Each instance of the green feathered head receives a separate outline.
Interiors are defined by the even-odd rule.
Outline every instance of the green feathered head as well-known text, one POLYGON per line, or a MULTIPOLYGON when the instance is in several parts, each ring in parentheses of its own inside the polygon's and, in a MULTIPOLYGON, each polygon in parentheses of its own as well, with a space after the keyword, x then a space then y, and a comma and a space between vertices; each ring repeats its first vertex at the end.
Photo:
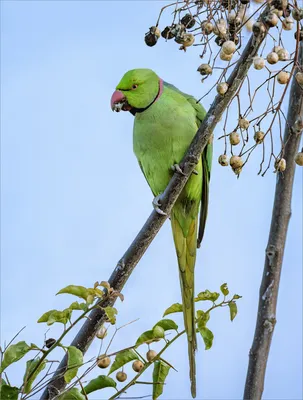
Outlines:
POLYGON ((134 114, 145 109, 155 101, 162 91, 162 80, 158 77, 156 73, 149 69, 134 69, 126 72, 117 86, 115 91, 112 96, 111 101, 111 108, 115 111, 129 111, 134 114))

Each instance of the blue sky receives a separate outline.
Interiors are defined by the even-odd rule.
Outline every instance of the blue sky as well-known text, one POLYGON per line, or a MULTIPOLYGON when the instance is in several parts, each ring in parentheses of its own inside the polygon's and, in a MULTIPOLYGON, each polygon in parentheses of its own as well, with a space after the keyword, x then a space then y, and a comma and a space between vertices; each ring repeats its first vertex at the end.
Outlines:
MULTIPOLYGON (((201 63, 197 49, 192 48, 184 54, 175 43, 161 41, 155 48, 148 48, 143 41, 144 34, 155 22, 161 6, 168 3, 159 1, 108 2, 104 1, 1 1, 1 286, 1 341, 8 340, 22 327, 27 326, 21 338, 41 345, 46 328, 35 323, 42 313, 53 308, 63 308, 69 304, 68 296, 54 297, 57 291, 70 283, 90 286, 97 280, 107 280, 113 268, 151 212, 152 195, 142 175, 132 151, 132 131, 133 117, 127 113, 113 114, 109 106, 111 94, 124 72, 131 68, 148 67, 154 69, 165 80, 198 97, 205 93, 210 84, 201 84, 196 68, 201 63)), ((214 166, 212 171, 210 209, 204 242, 198 253, 196 269, 196 290, 217 290, 223 282, 228 282, 231 291, 242 295, 237 318, 230 324, 227 310, 214 311, 209 324, 215 335, 214 347, 206 353, 200 340, 197 357, 198 399, 238 399, 242 397, 249 352, 255 325, 258 295, 270 222, 275 176, 270 170, 264 178, 257 176, 261 153, 255 153, 238 180, 229 168, 222 168, 216 161, 223 148, 223 142, 215 140, 214 166)), ((265 383, 264 399, 302 399, 302 393, 302 170, 297 167, 290 223, 281 281, 276 325, 265 383)), ((113 346, 113 350, 131 345, 142 331, 150 329, 170 304, 180 300, 179 278, 170 227, 167 222, 142 259, 123 290, 125 301, 119 304, 119 326, 139 317, 137 322, 124 329, 113 346)), ((180 371, 169 374, 163 399, 190 399, 186 343, 183 339, 168 351, 166 358, 180 371)), ((12 383, 17 384, 25 371, 20 365, 8 371, 12 383)), ((149 394, 148 387, 141 385, 130 390, 128 396, 149 394)), ((96 355, 100 344, 95 342, 88 353, 88 358, 96 355)), ((52 328, 48 336, 56 337, 60 329, 52 328)), ((222 125, 217 126, 215 137, 222 135, 222 125)), ((102 396, 97 395, 92 399, 107 398, 109 392, 104 392, 102 396)), ((260 76, 253 72, 251 79, 257 83, 260 76)), ((257 111, 265 107, 262 99, 257 106, 257 111)), ((209 96, 203 104, 207 108, 212 100, 209 96)))

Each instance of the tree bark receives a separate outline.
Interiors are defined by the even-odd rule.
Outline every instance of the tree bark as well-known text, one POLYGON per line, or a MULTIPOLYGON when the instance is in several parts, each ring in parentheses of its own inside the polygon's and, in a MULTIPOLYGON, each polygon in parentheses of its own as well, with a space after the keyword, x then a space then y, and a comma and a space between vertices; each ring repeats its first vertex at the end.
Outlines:
MULTIPOLYGON (((180 164, 183 174, 175 172, 163 194, 161 208, 167 215, 165 216, 153 211, 133 242, 118 263, 109 279, 110 284, 116 291, 121 291, 137 264, 156 235, 168 217, 174 204, 199 160, 201 154, 207 143, 211 138, 214 129, 228 106, 244 80, 253 61, 253 57, 257 55, 259 49, 268 31, 251 36, 239 60, 227 81, 229 88, 224 96, 217 95, 196 134, 186 154, 180 164)), ((95 336, 96 332, 105 320, 105 316, 102 310, 98 308, 92 311, 88 318, 70 345, 75 346, 85 353, 90 345, 95 336)), ((52 399, 66 386, 63 376, 65 369, 67 360, 66 355, 61 362, 52 379, 41 396, 41 400, 52 399)), ((113 305, 115 300, 98 303, 102 307, 113 305)), ((259 18, 263 18, 268 12, 268 6, 259 18)))
MULTIPOLYGON (((249 355, 249 362, 245 387, 244 396, 244 400, 257 400, 261 399, 264 387, 264 382, 267 362, 269 354, 271 342, 276 322, 276 311, 280 278, 289 221, 291 216, 291 204, 293 184, 295 172, 295 164, 294 159, 299 147, 303 124, 303 90, 293 77, 290 94, 287 121, 284 134, 286 169, 283 173, 277 173, 277 178, 271 224, 268 242, 265 254, 265 262, 263 276, 260 288, 259 297, 259 302, 256 326, 252 346, 249 355)), ((303 42, 300 42, 298 65, 303 65, 303 42)))

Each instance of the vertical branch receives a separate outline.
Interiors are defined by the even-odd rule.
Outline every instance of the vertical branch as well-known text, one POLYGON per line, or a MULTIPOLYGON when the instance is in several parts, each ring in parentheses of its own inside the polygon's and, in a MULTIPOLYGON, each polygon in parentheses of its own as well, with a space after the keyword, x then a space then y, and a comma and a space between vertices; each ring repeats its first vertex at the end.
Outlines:
MULTIPOLYGON (((291 206, 292 192, 295 170, 295 164, 294 159, 295 155, 298 151, 303 125, 303 91, 294 78, 293 80, 290 93, 288 113, 285 129, 284 138, 284 143, 285 147, 284 158, 286 159, 287 167, 283 173, 277 173, 277 178, 271 225, 265 259, 264 271, 259 294, 259 302, 256 326, 253 342, 249 355, 249 362, 244 394, 244 399, 248 400, 252 399, 257 400, 261 398, 263 392, 266 367, 270 349, 271 342, 276 321, 276 310, 280 278, 287 233, 289 221, 291 216, 291 206)), ((303 42, 300 42, 298 65, 303 65, 303 42)))

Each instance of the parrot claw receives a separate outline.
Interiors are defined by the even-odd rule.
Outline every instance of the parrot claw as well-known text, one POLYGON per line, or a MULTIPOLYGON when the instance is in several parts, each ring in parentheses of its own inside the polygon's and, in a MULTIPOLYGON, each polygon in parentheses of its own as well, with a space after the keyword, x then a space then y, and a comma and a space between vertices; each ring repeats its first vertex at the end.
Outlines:
POLYGON ((171 169, 175 172, 177 172, 181 174, 181 175, 185 175, 180 166, 178 165, 180 164, 175 164, 171 166, 171 169))
MULTIPOLYGON (((181 175, 185 175, 185 173, 184 173, 179 165, 180 164, 175 164, 171 166, 171 169, 175 172, 177 172, 181 174, 181 175)), ((194 169, 192 173, 192 174, 197 175, 198 175, 198 171, 194 169)))
POLYGON ((166 216, 167 214, 163 211, 160 209, 161 205, 161 194, 159 195, 157 195, 153 200, 152 204, 154 208, 154 209, 158 214, 166 216))

